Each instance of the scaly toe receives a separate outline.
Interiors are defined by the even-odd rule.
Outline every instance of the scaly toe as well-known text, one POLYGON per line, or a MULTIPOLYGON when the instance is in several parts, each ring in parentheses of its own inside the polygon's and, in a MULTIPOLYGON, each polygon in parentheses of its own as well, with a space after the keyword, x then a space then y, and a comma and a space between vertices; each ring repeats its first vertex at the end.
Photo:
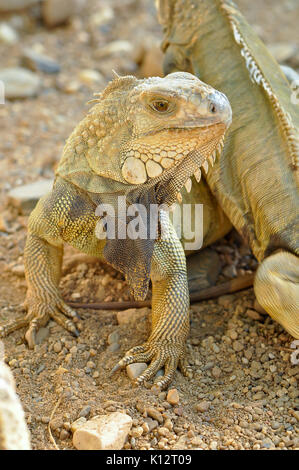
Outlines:
POLYGON ((145 381, 147 381, 153 378, 161 367, 163 366, 163 360, 160 358, 151 363, 149 367, 134 381, 139 384, 145 381))

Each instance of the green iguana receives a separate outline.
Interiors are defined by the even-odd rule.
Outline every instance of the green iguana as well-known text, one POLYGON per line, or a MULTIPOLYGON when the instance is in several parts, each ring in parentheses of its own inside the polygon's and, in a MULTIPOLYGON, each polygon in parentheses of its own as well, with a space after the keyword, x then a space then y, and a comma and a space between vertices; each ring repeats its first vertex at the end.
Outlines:
MULTIPOLYGON (((164 69, 165 73, 181 70, 188 71, 225 93, 231 103, 233 114, 233 121, 229 131, 221 158, 207 177, 206 197, 214 198, 214 210, 216 214, 219 204, 232 224, 247 241, 260 264, 255 277, 254 288, 257 299, 264 309, 294 337, 299 339, 299 140, 298 136, 299 106, 281 69, 231 0, 161 0, 157 2, 160 22, 163 26, 165 35, 162 47, 165 53, 164 69)), ((216 234, 217 226, 205 224, 205 231, 216 234)))
MULTIPOLYGON (((110 235, 108 223, 98 209, 112 207, 116 212, 115 216, 128 229, 132 221, 130 217, 123 219, 118 206, 120 198, 126 197, 125 207, 138 204, 146 208, 173 204, 185 184, 188 192, 192 188, 190 177, 194 174, 199 182, 202 165, 207 172, 208 160, 214 164, 216 150, 221 150, 225 133, 232 121, 231 108, 225 95, 207 85, 191 74, 179 72, 165 76, 140 80, 132 76, 118 78, 112 81, 98 98, 88 115, 82 120, 67 140, 51 194, 42 198, 30 216, 24 258, 28 288, 26 300, 27 316, 0 327, 0 337, 18 328, 29 325, 25 336, 30 348, 34 347, 36 332, 51 318, 74 334, 78 334, 73 320, 76 314, 63 300, 58 290, 63 252, 63 243, 66 242, 88 254, 101 257, 124 273, 137 299, 145 299, 150 278, 152 282, 152 331, 147 342, 130 350, 120 362, 119 367, 135 362, 152 362, 146 371, 137 379, 139 383, 154 376, 161 367, 165 366, 165 376, 158 378, 157 384, 164 388, 170 383, 178 365, 184 373, 189 374, 185 354, 185 343, 189 328, 189 298, 184 250, 169 219, 167 211, 161 208, 154 236, 141 239, 122 238, 118 233, 110 235)), ((229 227, 220 208, 206 218, 215 222, 217 234, 226 232, 229 227)), ((197 185, 192 193, 196 201, 201 202, 201 185, 197 185)), ((216 235, 212 234, 205 241, 214 240, 216 235)), ((149 218, 142 219, 147 229, 149 218)))

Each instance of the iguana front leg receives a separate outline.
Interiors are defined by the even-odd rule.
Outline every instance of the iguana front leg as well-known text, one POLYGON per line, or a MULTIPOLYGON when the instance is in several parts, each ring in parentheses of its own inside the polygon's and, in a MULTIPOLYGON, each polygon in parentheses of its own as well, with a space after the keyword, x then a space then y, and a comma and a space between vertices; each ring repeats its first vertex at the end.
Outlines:
MULTIPOLYGON (((5 336, 11 332, 24 326, 29 325, 25 337, 30 348, 34 347, 36 343, 35 337, 38 329, 46 325, 50 318, 54 320, 73 334, 78 335, 77 329, 74 324, 70 319, 76 318, 76 313, 62 300, 58 288, 60 279, 63 250, 62 240, 51 238, 45 229, 43 238, 35 233, 30 232, 27 237, 26 245, 24 255, 25 272, 28 288, 26 298, 24 305, 27 311, 27 315, 22 318, 14 320, 0 327, 0 337, 5 336), (51 243, 46 239, 51 239, 51 243)), ((43 227, 46 227, 43 217, 32 217, 36 220, 39 218, 39 224, 44 222, 43 227)))
POLYGON ((28 288, 26 299, 24 306, 27 310, 27 316, 12 321, 0 327, 0 337, 6 336, 13 331, 23 327, 29 325, 25 337, 31 349, 36 343, 35 338, 37 331, 48 322, 50 318, 78 337, 78 332, 73 321, 77 316, 76 312, 64 302, 59 291, 59 286, 63 253, 63 241, 67 242, 78 248, 92 253, 99 254, 98 246, 99 242, 94 235, 94 228, 97 220, 94 214, 94 208, 86 196, 69 184, 60 181, 55 186, 51 194, 41 199, 32 213, 29 220, 28 233, 24 255, 25 272, 28 288))
POLYGON ((33 348, 36 343, 35 338, 37 331, 48 322, 51 318, 67 330, 77 336, 79 334, 72 320, 78 315, 62 300, 58 289, 60 280, 63 251, 62 242, 58 242, 56 246, 34 234, 29 234, 27 240, 24 259, 27 284, 28 288, 25 304, 27 310, 27 314, 26 318, 29 323, 29 328, 26 333, 25 337, 30 348, 33 348))
POLYGON ((164 389, 171 381, 178 365, 185 375, 190 374, 185 357, 185 344, 189 329, 189 296, 187 279, 186 260, 183 248, 168 217, 167 212, 161 211, 160 215, 161 225, 168 230, 167 234, 156 241, 152 261, 151 275, 152 285, 152 331, 149 338, 143 345, 132 348, 118 364, 115 369, 137 362, 151 362, 150 366, 135 381, 139 383, 152 378, 164 365, 165 375, 156 381, 157 385, 164 389))

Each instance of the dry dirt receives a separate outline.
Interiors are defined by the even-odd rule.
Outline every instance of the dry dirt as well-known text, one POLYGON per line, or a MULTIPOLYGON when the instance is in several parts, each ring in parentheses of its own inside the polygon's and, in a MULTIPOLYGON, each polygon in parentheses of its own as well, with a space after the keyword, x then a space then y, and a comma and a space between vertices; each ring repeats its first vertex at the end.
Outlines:
MULTIPOLYGON (((154 394, 149 383, 135 389, 124 370, 109 378, 109 372, 126 350, 146 340, 150 330, 149 309, 129 312, 130 324, 118 324, 116 312, 79 310, 81 335, 76 339, 53 322, 41 331, 40 343, 33 351, 28 349, 24 339, 24 329, 5 337, 6 360, 12 368, 17 384, 17 391, 24 407, 34 449, 53 449, 47 427, 54 405, 61 400, 50 425, 59 449, 72 449, 71 423, 81 416, 90 417, 122 409, 133 418, 133 427, 125 449, 181 449, 185 448, 222 449, 299 449, 298 425, 299 409, 297 384, 299 369, 290 359, 292 338, 268 317, 256 312, 252 288, 240 293, 193 305, 191 311, 191 332, 188 342, 188 356, 195 376, 189 381, 178 372, 170 388, 177 389, 180 399, 178 404, 173 406, 166 401, 166 393, 154 394), (149 406, 155 409, 157 419, 150 419, 146 410, 149 406)), ((35 181, 41 177, 51 177, 66 138, 87 110, 86 102, 111 79, 113 68, 120 73, 158 73, 160 56, 156 52, 146 65, 140 63, 147 49, 151 50, 161 37, 152 1, 95 1, 89 0, 83 14, 72 19, 69 25, 48 30, 40 21, 23 16, 19 42, 11 46, 0 44, 1 67, 17 65, 24 45, 43 52, 61 64, 61 72, 57 75, 39 74, 43 80, 43 91, 37 98, 9 102, 0 107, 1 133, 0 143, 2 224, 0 235, 0 322, 22 314, 21 306, 26 290, 22 264, 27 218, 6 205, 7 192, 12 188, 35 181), (99 52, 104 46, 116 40, 128 41, 133 47, 125 52, 109 53, 103 58, 99 52), (78 72, 89 68, 100 72, 98 82, 86 82, 78 72)), ((66 299, 86 302, 129 299, 128 288, 120 274, 97 261, 87 264, 70 248, 66 248, 62 292, 66 299)), ((298 19, 298 2, 274 0, 245 1, 239 0, 239 4, 267 43, 294 42, 298 19)), ((237 273, 255 269, 256 261, 234 233, 213 247, 226 273, 235 265, 237 273)))

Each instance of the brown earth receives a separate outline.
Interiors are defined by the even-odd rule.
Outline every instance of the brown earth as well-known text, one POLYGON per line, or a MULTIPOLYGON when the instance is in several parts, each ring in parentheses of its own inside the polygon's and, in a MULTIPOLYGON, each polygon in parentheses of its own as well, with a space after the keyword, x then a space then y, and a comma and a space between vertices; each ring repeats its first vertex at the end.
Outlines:
MULTIPOLYGON (((50 425, 57 445, 61 449, 73 449, 70 425, 80 416, 90 417, 122 409, 133 418, 133 427, 125 447, 129 449, 180 449, 184 448, 235 449, 299 448, 298 426, 299 414, 298 387, 299 366, 291 363, 291 337, 277 324, 257 311, 252 288, 246 291, 193 305, 191 309, 191 333, 188 342, 188 357, 194 373, 193 379, 188 380, 178 372, 172 385, 179 393, 179 403, 172 406, 167 401, 165 391, 156 396, 149 384, 135 388, 123 370, 110 378, 108 373, 126 350, 146 340, 149 333, 149 309, 129 312, 130 324, 118 324, 117 312, 80 310, 80 337, 76 339, 53 322, 41 331, 39 345, 28 351, 23 329, 5 339, 6 359, 13 371, 17 384, 17 391, 24 407, 34 449, 53 449, 53 443, 49 438, 48 423, 55 404, 61 400, 50 425), (155 408, 158 419, 148 419, 147 407, 155 408)), ((47 29, 36 16, 36 9, 19 16, 19 42, 9 46, 0 43, 1 68, 19 65, 23 47, 31 47, 55 59, 62 67, 58 75, 39 74, 43 81, 42 93, 36 98, 8 102, 0 108, 1 131, 0 148, 1 172, 0 176, 2 215, 0 225, 0 322, 22 314, 22 304, 26 290, 22 264, 27 218, 6 204, 9 189, 52 175, 66 138, 87 110, 86 102, 112 78, 112 68, 120 73, 157 74, 160 68, 160 56, 156 48, 161 38, 160 28, 156 21, 153 1, 104 1, 88 0, 85 11, 65 26, 47 29), (109 51, 103 55, 103 47, 117 40, 128 41, 115 53, 109 51), (96 82, 79 74, 86 69, 99 72, 96 82)), ((85 302, 129 299, 128 287, 120 274, 97 261, 87 264, 70 248, 66 248, 62 292, 66 299, 85 302)), ((295 36, 298 22, 299 6, 297 1, 264 0, 252 1, 238 0, 243 11, 267 43, 299 44, 295 36)), ((235 270, 233 275, 255 270, 256 261, 235 233, 213 246, 223 267, 221 281, 235 270)))

